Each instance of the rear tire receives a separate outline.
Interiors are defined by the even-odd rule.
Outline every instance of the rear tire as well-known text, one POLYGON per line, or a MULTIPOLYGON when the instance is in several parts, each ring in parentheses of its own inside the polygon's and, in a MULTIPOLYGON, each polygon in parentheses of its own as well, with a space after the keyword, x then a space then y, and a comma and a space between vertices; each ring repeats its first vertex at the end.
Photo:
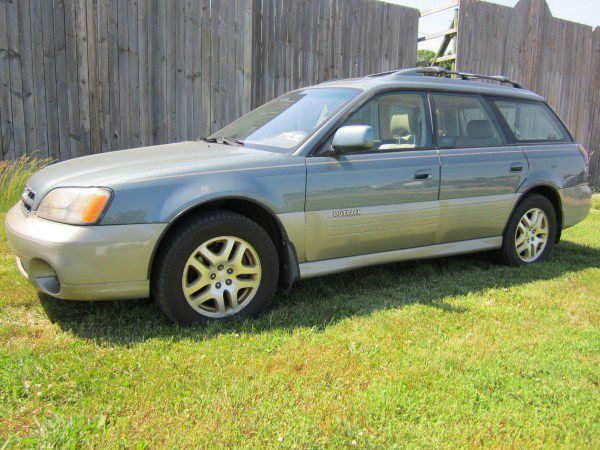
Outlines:
POLYGON ((170 320, 181 325, 190 325, 211 320, 254 317, 266 309, 271 302, 277 285, 279 272, 278 253, 270 237, 257 223, 242 215, 227 211, 210 211, 198 215, 180 225, 169 236, 157 255, 151 281, 152 295, 170 320))
POLYGON ((523 199, 518 205, 514 211, 503 235, 503 245, 499 253, 501 261, 508 265, 517 266, 544 261, 550 256, 555 243, 557 228, 556 213, 552 204, 546 197, 536 194, 532 194, 523 199))

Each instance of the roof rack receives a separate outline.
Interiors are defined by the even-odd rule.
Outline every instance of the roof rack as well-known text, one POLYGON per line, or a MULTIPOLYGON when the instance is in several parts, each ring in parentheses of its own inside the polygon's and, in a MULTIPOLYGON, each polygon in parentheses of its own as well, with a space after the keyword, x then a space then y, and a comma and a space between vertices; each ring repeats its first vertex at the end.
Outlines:
POLYGON ((522 85, 501 75, 485 75, 470 73, 453 71, 439 66, 431 66, 427 67, 421 67, 389 71, 370 75, 367 77, 374 77, 388 75, 433 75, 446 76, 455 75, 464 80, 481 79, 486 79, 509 84, 516 88, 525 89, 522 85))

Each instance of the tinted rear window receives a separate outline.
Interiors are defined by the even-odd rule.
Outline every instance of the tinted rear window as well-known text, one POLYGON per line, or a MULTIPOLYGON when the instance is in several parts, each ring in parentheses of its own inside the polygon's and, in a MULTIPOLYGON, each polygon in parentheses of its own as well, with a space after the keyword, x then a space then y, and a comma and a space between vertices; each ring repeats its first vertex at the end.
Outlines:
POLYGON ((571 140, 566 130, 555 115, 545 103, 528 101, 502 99, 493 101, 518 142, 563 142, 571 140))
POLYGON ((504 137, 500 131, 500 127, 483 99, 477 95, 441 93, 433 93, 437 130, 436 137, 438 146, 445 148, 478 147, 497 146, 505 143, 504 137))

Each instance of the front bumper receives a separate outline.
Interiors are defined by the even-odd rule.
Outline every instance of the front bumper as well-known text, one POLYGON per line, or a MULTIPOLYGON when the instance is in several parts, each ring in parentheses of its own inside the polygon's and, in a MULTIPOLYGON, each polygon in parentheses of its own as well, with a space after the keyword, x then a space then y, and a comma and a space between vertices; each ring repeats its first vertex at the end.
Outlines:
POLYGON ((154 249, 167 224, 139 224, 96 226, 76 226, 53 222, 38 218, 33 212, 28 218, 22 212, 18 204, 6 214, 5 225, 7 238, 17 257, 17 266, 21 274, 39 290, 58 298, 77 300, 103 300, 141 298, 149 297, 149 266, 154 249))

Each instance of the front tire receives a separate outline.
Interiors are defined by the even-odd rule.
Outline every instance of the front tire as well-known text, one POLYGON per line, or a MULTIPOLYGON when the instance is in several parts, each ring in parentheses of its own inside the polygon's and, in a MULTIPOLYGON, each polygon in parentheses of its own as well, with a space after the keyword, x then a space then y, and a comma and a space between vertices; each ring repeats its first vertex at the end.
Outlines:
POLYGON ((529 195, 517 206, 503 235, 503 245, 500 251, 501 261, 508 265, 518 266, 546 260, 550 255, 555 243, 557 228, 556 215, 553 205, 546 197, 536 194, 529 195))
POLYGON ((227 211, 213 211, 200 214, 178 226, 169 236, 157 255, 157 262, 152 274, 152 294, 170 321, 183 325, 189 325, 210 320, 222 320, 234 317, 238 318, 253 317, 265 310, 271 302, 277 285, 279 268, 277 251, 270 237, 257 223, 242 215, 227 211))

